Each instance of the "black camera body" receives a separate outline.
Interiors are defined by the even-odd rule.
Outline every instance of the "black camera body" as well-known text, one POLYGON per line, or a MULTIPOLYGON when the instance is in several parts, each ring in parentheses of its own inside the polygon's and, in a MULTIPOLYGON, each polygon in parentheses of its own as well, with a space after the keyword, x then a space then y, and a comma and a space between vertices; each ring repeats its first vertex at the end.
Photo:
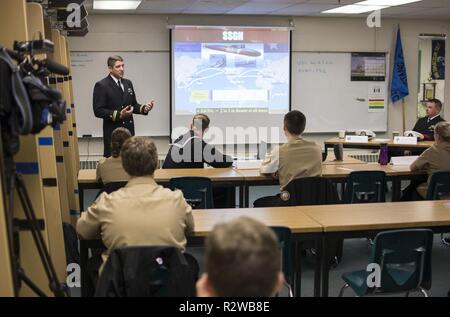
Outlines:
POLYGON ((5 189, 1 194, 5 196, 4 207, 7 238, 12 268, 12 278, 14 286, 14 292, 16 296, 24 283, 39 296, 46 297, 46 293, 41 289, 27 275, 20 263, 20 247, 19 230, 30 230, 47 277, 50 289, 55 296, 61 297, 69 295, 66 288, 60 283, 41 232, 43 228, 42 223, 38 221, 22 175, 17 171, 14 156, 20 149, 19 135, 37 134, 48 125, 56 126, 66 119, 66 104, 59 91, 48 87, 46 77, 51 74, 67 75, 69 70, 63 66, 48 59, 40 60, 34 57, 34 53, 47 53, 53 51, 53 43, 47 40, 37 40, 39 41, 14 42, 14 50, 8 50, 0 45, 0 176, 1 187, 5 189), (15 217, 16 209, 14 195, 18 195, 25 220, 15 217))
POLYGON ((40 39, 42 40, 22 41, 15 41, 13 47, 14 50, 18 52, 30 54, 52 53, 54 49, 54 44, 50 40, 44 39, 40 39))
POLYGON ((0 91, 0 118, 4 152, 11 156, 17 153, 19 149, 19 135, 36 134, 49 125, 56 126, 66 121, 66 103, 59 91, 48 86, 46 76, 52 74, 67 75, 70 71, 65 67, 48 59, 41 60, 35 59, 34 54, 49 53, 53 52, 53 43, 48 40, 35 40, 33 41, 16 41, 13 46, 15 50, 8 50, 0 45, 0 76, 1 80, 0 91))

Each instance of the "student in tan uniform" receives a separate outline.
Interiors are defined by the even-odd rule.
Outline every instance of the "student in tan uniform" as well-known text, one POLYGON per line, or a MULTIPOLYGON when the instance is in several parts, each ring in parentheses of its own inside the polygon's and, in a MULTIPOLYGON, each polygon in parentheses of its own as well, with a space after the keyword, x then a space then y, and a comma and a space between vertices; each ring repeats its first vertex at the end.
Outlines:
MULTIPOLYGON (((426 170, 429 176, 427 182, 419 184, 418 182, 412 182, 404 191, 402 198, 402 200, 418 200, 425 199, 428 189, 431 174, 437 171, 446 170, 450 170, 450 122, 439 122, 434 129, 434 138, 435 142, 431 147, 426 150, 411 164, 410 171, 426 170)), ((450 246, 450 237, 442 238, 442 241, 445 245, 450 246)))
POLYGON ((413 198, 424 199, 427 193, 429 180, 431 174, 437 171, 450 170, 450 122, 440 122, 435 126, 434 135, 435 142, 431 147, 426 150, 411 164, 410 169, 411 171, 426 170, 429 176, 428 181, 417 186, 416 190, 420 197, 413 194, 413 198))
POLYGON ((186 236, 194 230, 194 222, 190 207, 186 202, 181 191, 172 191, 156 184, 153 176, 158 164, 157 150, 152 140, 142 137, 132 137, 123 144, 121 154, 123 167, 130 176, 130 180, 126 186, 110 194, 102 193, 99 197, 81 216, 77 222, 77 233, 84 239, 90 239, 101 238, 107 249, 103 255, 103 263, 105 262, 110 251, 118 247, 150 245, 164 245, 177 247, 184 252, 187 244, 186 236))
POLYGON ((277 237, 271 229, 256 220, 246 217, 241 217, 232 221, 216 225, 206 240, 205 245, 206 270, 197 283, 197 295, 201 297, 211 297, 215 296, 226 297, 271 297, 279 291, 284 282, 284 275, 281 270, 281 255, 277 237))
POLYGON ((122 160, 120 156, 121 149, 124 142, 132 136, 129 130, 122 127, 120 127, 115 129, 112 133, 111 140, 111 156, 107 158, 102 158, 97 165, 96 174, 97 181, 106 184, 113 182, 119 182, 128 181, 129 175, 125 171, 122 165, 122 160))
MULTIPOLYGON (((302 112, 294 110, 286 114, 284 118, 284 131, 287 138, 287 142, 281 146, 276 146, 266 157, 262 163, 260 170, 260 174, 270 174, 274 178, 279 180, 281 190, 283 190, 289 182, 295 179, 305 177, 320 176, 322 171, 322 152, 320 147, 315 143, 304 140, 301 135, 305 129, 306 123, 306 118, 302 112)), ((254 207, 260 207, 279 206, 285 204, 279 195, 266 197, 258 199, 254 202, 254 207)))

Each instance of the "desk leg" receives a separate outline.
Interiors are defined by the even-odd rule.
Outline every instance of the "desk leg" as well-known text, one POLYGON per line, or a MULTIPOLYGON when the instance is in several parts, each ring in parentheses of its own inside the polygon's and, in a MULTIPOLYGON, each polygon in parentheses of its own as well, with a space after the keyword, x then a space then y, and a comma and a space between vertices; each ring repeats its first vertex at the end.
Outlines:
POLYGON ((79 186, 78 190, 79 202, 80 209, 80 213, 84 211, 84 189, 79 183, 78 188, 79 186))
POLYGON ((87 297, 88 291, 88 284, 89 286, 88 279, 87 265, 88 259, 88 249, 85 244, 84 240, 80 240, 80 259, 81 279, 81 296, 83 297, 87 297))
POLYGON ((325 234, 322 240, 322 244, 321 275, 321 289, 322 297, 328 297, 329 277, 329 265, 328 261, 329 255, 328 239, 325 234))
POLYGON ((326 160, 327 154, 328 156, 328 149, 334 146, 330 144, 325 144, 324 150, 325 152, 325 159, 323 159, 323 161, 326 160))
POLYGON ((314 297, 320 297, 321 295, 320 291, 321 287, 321 269, 323 253, 322 238, 323 237, 319 237, 315 240, 316 256, 314 275, 314 297))
POLYGON ((243 208, 245 207, 244 194, 245 196, 244 190, 245 192, 244 188, 245 186, 244 184, 240 184, 239 187, 239 208, 243 208))
POLYGON ((246 182, 243 187, 244 197, 244 208, 249 208, 249 188, 250 188, 248 184, 246 182))
POLYGON ((342 181, 340 182, 341 188, 341 200, 344 201, 345 199, 345 186, 347 182, 345 179, 344 181, 342 181))
POLYGON ((401 195, 401 179, 398 177, 394 177, 392 180, 392 201, 395 202, 400 201, 401 195))
POLYGON ((294 268, 292 273, 294 278, 290 279, 293 281, 293 291, 294 297, 301 297, 301 277, 302 273, 301 262, 301 257, 300 242, 296 242, 294 243, 293 244, 293 249, 292 253, 294 257, 293 260, 293 268, 294 268))

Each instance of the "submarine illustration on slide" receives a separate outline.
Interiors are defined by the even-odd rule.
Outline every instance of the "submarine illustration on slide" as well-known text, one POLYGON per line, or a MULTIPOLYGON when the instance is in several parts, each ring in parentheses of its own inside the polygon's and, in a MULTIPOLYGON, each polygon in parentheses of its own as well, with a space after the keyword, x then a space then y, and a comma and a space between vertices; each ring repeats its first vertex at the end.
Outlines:
POLYGON ((205 48, 218 51, 240 55, 255 57, 261 56, 261 52, 258 51, 253 49, 238 47, 240 46, 230 45, 205 45, 205 48))

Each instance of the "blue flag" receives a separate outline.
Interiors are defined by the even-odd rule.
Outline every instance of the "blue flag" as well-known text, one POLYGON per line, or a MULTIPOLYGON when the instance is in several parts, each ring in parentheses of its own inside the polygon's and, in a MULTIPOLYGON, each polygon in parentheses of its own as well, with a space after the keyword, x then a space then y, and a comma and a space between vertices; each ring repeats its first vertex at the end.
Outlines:
POLYGON ((394 103, 399 100, 409 95, 409 92, 407 80, 406 66, 405 65, 402 46, 400 33, 400 29, 398 29, 397 34, 395 51, 393 71, 392 75, 391 88, 391 99, 394 103))

